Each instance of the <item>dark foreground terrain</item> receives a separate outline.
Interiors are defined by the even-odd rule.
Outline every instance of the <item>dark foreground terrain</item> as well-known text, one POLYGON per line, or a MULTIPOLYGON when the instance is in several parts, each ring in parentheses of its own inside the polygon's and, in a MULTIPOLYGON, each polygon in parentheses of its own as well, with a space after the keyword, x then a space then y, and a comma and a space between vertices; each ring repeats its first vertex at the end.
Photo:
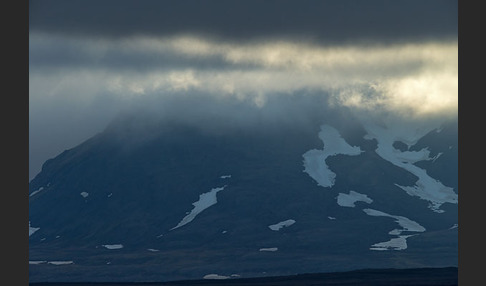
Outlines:
POLYGON ((431 285, 440 286, 458 285, 458 268, 454 267, 448 267, 446 268, 427 268, 405 269, 383 269, 361 270, 345 272, 314 274, 304 274, 288 276, 249 278, 214 280, 193 280, 166 282, 113 283, 65 283, 61 282, 49 283, 29 283, 33 286, 42 286, 46 285, 66 286, 70 285, 83 286, 99 285, 99 286, 122 285, 133 286, 168 285, 204 285, 208 286, 217 285, 230 285, 234 286, 255 285, 269 286, 292 285, 298 286, 311 285, 369 285, 378 286, 382 285, 397 286, 402 286, 409 285, 420 286, 431 285))

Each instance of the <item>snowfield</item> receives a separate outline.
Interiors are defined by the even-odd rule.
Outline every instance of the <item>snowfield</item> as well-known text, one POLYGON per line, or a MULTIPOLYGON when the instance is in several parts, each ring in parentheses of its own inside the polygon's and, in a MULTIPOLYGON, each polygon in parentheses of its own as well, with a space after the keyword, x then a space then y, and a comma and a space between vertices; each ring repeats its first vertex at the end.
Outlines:
POLYGON ((290 220, 283 221, 273 225, 268 226, 271 230, 275 231, 279 231, 280 229, 284 227, 288 227, 294 224, 296 221, 292 219, 288 219, 290 220))
POLYGON ((395 250, 403 250, 407 248, 407 244, 406 240, 409 236, 410 237, 414 235, 400 235, 399 237, 390 239, 390 240, 386 242, 382 242, 374 244, 370 248, 370 250, 375 250, 380 251, 392 249, 395 250))
POLYGON ((387 217, 394 218, 397 223, 403 228, 401 229, 395 229, 389 232, 390 236, 391 235, 399 236, 397 238, 393 238, 387 242, 383 242, 377 243, 372 245, 371 250, 390 250, 388 249, 397 250, 402 250, 407 248, 406 238, 410 237, 414 235, 401 235, 401 233, 405 231, 412 232, 424 232, 426 229, 418 223, 407 218, 402 216, 397 216, 388 214, 377 210, 371 209, 362 209, 365 213, 371 216, 382 216, 387 217))
POLYGON ((224 276, 216 274, 208 274, 204 276, 203 279, 228 279, 231 277, 229 276, 224 276))
POLYGON ((74 264, 74 262, 72 261, 46 261, 42 260, 44 261, 29 261, 29 265, 47 264, 56 265, 65 265, 74 264))
POLYGON ((31 197, 40 192, 44 189, 44 187, 40 187, 39 189, 33 192, 28 196, 31 197))
POLYGON ((358 147, 351 146, 344 140, 336 129, 328 125, 321 125, 321 131, 317 134, 324 144, 324 148, 321 150, 312 149, 303 154, 304 160, 304 171, 317 182, 319 186, 326 187, 331 187, 334 185, 336 174, 330 170, 326 163, 326 159, 330 156, 334 156, 340 154, 354 156, 361 154, 363 151, 358 147))
POLYGON ((367 196, 368 195, 358 193, 354 191, 350 191, 349 194, 341 193, 337 196, 337 201, 338 205, 345 207, 355 207, 355 203, 359 201, 361 201, 370 204, 374 201, 367 196))
POLYGON ((193 203, 194 208, 192 209, 190 213, 186 216, 174 227, 169 230, 173 230, 183 226, 194 220, 195 217, 204 210, 217 203, 217 194, 218 192, 223 190, 226 186, 226 185, 218 188, 214 188, 210 191, 206 193, 204 193, 199 196, 199 200, 193 203))
POLYGON ((29 261, 29 264, 34 265, 47 263, 47 261, 29 261))
POLYGON ((364 209, 363 211, 367 214, 371 216, 382 216, 394 218, 395 220, 403 229, 402 231, 423 232, 426 230, 425 228, 416 222, 402 216, 397 216, 388 214, 377 210, 371 209, 364 209))
POLYGON ((276 247, 273 247, 269 248, 260 248, 259 251, 262 252, 273 252, 278 251, 278 248, 276 247))
POLYGON ((72 261, 49 261, 46 263, 54 265, 63 265, 74 264, 74 262, 72 261))
POLYGON ((114 249, 119 249, 123 248, 123 245, 121 244, 112 244, 110 245, 101 245, 104 247, 111 250, 114 249))
POLYGON ((415 186, 404 186, 396 185, 411 196, 416 196, 421 199, 429 201, 429 208, 435 212, 441 213, 444 211, 439 209, 442 204, 447 203, 458 204, 458 195, 454 192, 452 188, 444 186, 441 182, 429 176, 425 170, 414 165, 414 163, 425 160, 436 160, 440 154, 435 157, 431 158, 429 150, 425 148, 419 151, 402 151, 398 150, 393 147, 394 142, 399 141, 404 143, 411 147, 423 136, 433 129, 429 128, 415 129, 409 126, 397 124, 385 127, 368 122, 364 127, 368 133, 364 138, 369 140, 376 139, 378 143, 376 152, 379 156, 397 166, 417 176, 418 180, 415 186))
POLYGON ((29 237, 33 234, 38 230, 41 228, 31 227, 31 223, 29 220, 29 237))

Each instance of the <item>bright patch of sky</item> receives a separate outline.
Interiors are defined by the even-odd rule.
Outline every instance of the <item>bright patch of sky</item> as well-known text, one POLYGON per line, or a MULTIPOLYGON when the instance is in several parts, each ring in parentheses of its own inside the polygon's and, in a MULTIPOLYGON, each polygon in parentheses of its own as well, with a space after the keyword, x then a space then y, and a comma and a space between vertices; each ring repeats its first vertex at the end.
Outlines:
POLYGON ((294 224, 296 221, 292 219, 288 219, 290 220, 287 220, 280 222, 279 223, 268 226, 271 230, 275 231, 279 231, 280 229, 284 227, 288 227, 294 224))
POLYGON ((358 193, 354 191, 350 191, 349 194, 341 193, 337 196, 337 201, 338 205, 345 207, 355 207, 355 203, 359 201, 361 201, 370 204, 374 201, 367 196, 368 195, 358 193))
POLYGON ((225 185, 226 186, 211 189, 211 191, 204 193, 199 196, 199 200, 193 203, 194 208, 191 211, 188 215, 187 215, 174 227, 171 230, 181 227, 187 224, 193 220, 200 213, 211 206, 217 203, 217 193, 222 190, 227 186, 225 185))
POLYGON ((222 179, 231 178, 231 175, 223 175, 219 177, 222 179))
POLYGON ((104 247, 111 250, 114 249, 119 249, 123 248, 123 245, 121 244, 110 244, 108 245, 101 245, 104 247))
POLYGON ((149 250, 147 251, 153 252, 157 252, 160 250, 156 249, 150 248, 146 250, 149 250))
POLYGON ((336 129, 328 125, 322 125, 321 130, 318 134, 319 138, 323 141, 324 145, 323 149, 321 150, 312 149, 303 154, 304 160, 304 171, 317 182, 319 186, 326 187, 332 187, 335 182, 336 174, 330 170, 325 160, 330 156, 334 156, 339 154, 353 156, 361 154, 362 150, 358 147, 351 146, 344 140, 336 129))
POLYGON ((278 251, 278 248, 276 247, 273 247, 269 248, 260 248, 259 251, 264 252, 273 252, 278 251))
POLYGON ((417 127, 409 122, 388 121, 386 125, 379 125, 368 121, 363 125, 367 132, 365 139, 375 139, 378 141, 376 152, 379 156, 397 166, 417 176, 418 180, 414 186, 404 186, 396 185, 405 191, 409 195, 418 197, 429 202, 429 208, 434 211, 440 213, 444 211, 439 209, 442 204, 447 203, 458 204, 458 196, 451 187, 444 186, 441 182, 429 176, 425 170, 418 167, 413 163, 425 160, 432 160, 435 158, 430 158, 430 151, 426 148, 416 151, 403 151, 393 148, 394 141, 401 141, 411 147, 423 136, 437 127, 433 125, 436 122, 430 121, 428 126, 423 124, 417 127))
POLYGON ((402 216, 397 216, 388 214, 377 210, 371 209, 362 209, 365 213, 371 216, 381 216, 393 218, 403 229, 395 229, 389 232, 390 235, 399 236, 391 239, 389 241, 377 243, 372 245, 371 250, 402 250, 407 248, 406 238, 410 237, 414 235, 402 235, 402 232, 424 232, 426 229, 422 226, 416 222, 402 216))
POLYGON ((82 192, 79 194, 85 198, 89 196, 89 193, 85 192, 82 192))
POLYGON ((36 232, 36 231, 40 229, 41 228, 36 227, 32 227, 31 224, 30 220, 29 222, 29 237, 36 232))
POLYGON ((331 216, 328 216, 328 219, 333 220, 337 219, 336 218, 331 216))

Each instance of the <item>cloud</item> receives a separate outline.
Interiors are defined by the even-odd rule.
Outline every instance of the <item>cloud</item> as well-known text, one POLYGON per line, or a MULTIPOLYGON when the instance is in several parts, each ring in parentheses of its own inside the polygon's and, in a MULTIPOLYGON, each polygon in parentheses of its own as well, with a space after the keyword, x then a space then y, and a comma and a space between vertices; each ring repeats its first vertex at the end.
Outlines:
POLYGON ((183 34, 164 36, 136 35, 103 38, 31 31, 29 38, 29 92, 30 178, 38 171, 42 162, 65 149, 73 147, 96 133, 101 132, 119 112, 135 109, 168 114, 170 118, 200 124, 217 124, 211 130, 224 126, 252 126, 264 122, 298 122, 302 126, 309 122, 323 118, 318 112, 331 112, 332 108, 347 108, 358 116, 413 118, 419 120, 457 116, 458 43, 454 40, 409 42, 409 43, 338 44, 326 45, 319 41, 296 41, 292 38, 276 38, 261 40, 236 41, 221 37, 205 37, 195 34, 183 34), (228 124, 205 120, 222 114, 228 124))
POLYGON ((409 115, 420 115, 445 112, 454 113, 457 108, 458 49, 457 42, 430 42, 393 45, 365 45, 324 46, 309 42, 294 42, 283 39, 278 41, 238 43, 227 42, 192 36, 183 36, 163 38, 139 37, 111 40, 67 38, 42 34, 32 34, 31 45, 34 49, 41 46, 44 51, 49 51, 49 43, 55 47, 63 46, 65 60, 58 63, 56 69, 49 65, 45 67, 37 58, 53 58, 53 55, 32 56, 31 84, 43 92, 42 96, 58 94, 74 94, 65 88, 71 88, 86 97, 98 93, 111 93, 122 97, 143 95, 149 93, 160 93, 162 97, 165 92, 198 90, 221 96, 252 97, 256 105, 263 105, 266 97, 276 93, 292 93, 302 89, 326 91, 334 90, 338 103, 355 108, 384 108, 392 111, 405 112, 409 115), (124 69, 118 69, 119 65, 96 64, 113 54, 124 54, 116 61, 128 63, 124 69), (152 58, 154 63, 146 67, 136 64, 141 57, 152 58), (157 59, 173 58, 181 60, 167 65, 157 59), (91 59, 92 65, 77 64, 84 59, 91 59), (201 62, 213 68, 201 67, 201 62))

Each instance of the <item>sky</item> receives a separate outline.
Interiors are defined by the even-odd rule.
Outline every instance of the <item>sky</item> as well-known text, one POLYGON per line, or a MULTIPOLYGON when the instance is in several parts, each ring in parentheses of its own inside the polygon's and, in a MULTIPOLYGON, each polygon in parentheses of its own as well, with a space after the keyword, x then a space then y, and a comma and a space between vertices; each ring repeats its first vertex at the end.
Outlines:
POLYGON ((419 123, 458 117, 458 0, 403 0, 387 1, 321 0, 280 1, 230 0, 179 1, 131 0, 30 0, 29 5, 29 181, 37 174, 45 161, 103 131, 109 123, 121 113, 133 110, 143 113, 149 110, 180 120, 203 122, 207 116, 224 116, 226 122, 254 124, 256 115, 279 121, 305 123, 307 114, 337 106, 347 108, 359 116, 390 116, 419 123))

